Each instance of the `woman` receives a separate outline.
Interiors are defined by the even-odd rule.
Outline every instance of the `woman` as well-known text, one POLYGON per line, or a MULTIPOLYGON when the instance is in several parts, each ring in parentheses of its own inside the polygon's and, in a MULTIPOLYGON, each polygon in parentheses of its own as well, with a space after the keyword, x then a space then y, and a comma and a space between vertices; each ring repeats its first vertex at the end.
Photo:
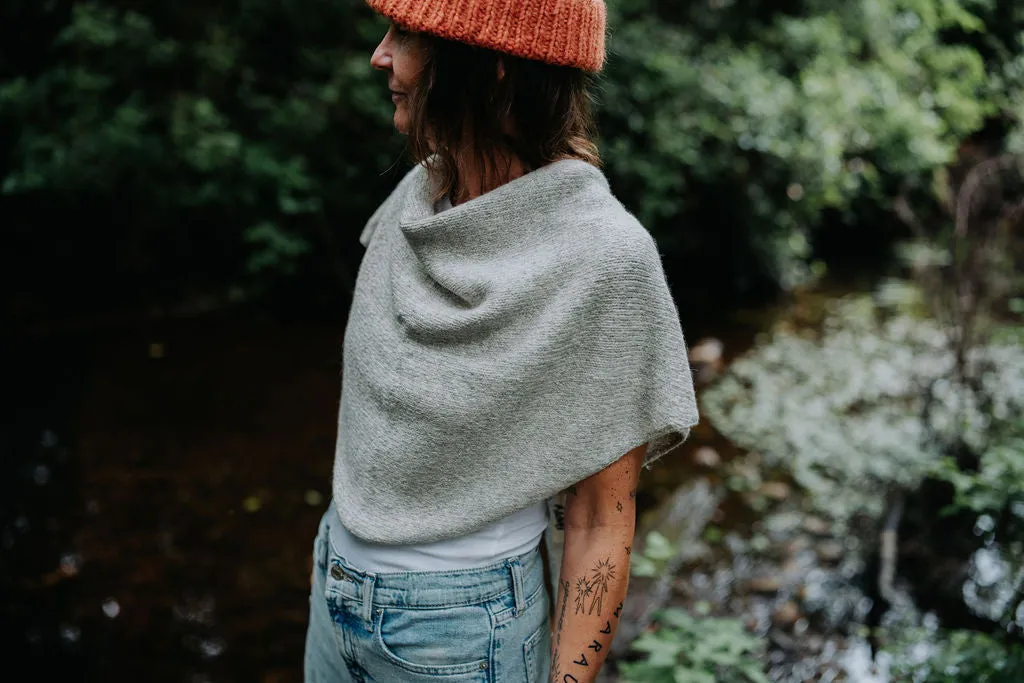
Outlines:
POLYGON ((649 235, 610 193, 593 140, 587 83, 604 62, 605 7, 602 0, 368 0, 392 24, 370 61, 389 79, 396 128, 406 136, 417 164, 371 218, 361 236, 365 252, 346 332, 332 503, 317 534, 305 667, 307 681, 466 681, 582 683, 594 679, 607 654, 626 594, 635 517, 634 499, 639 470, 685 439, 697 416, 685 345, 656 246, 649 235), (551 603, 539 544, 550 521, 558 525, 563 547, 549 544, 551 603))

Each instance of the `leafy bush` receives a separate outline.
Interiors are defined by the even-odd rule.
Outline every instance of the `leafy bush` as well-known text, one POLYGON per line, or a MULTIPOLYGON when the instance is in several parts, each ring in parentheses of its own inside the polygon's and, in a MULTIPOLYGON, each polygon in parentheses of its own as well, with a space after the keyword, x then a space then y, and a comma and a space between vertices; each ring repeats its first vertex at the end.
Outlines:
POLYGON ((983 370, 977 380, 979 392, 969 391, 950 379, 957 361, 942 328, 933 321, 877 307, 876 297, 850 297, 835 304, 825 321, 819 340, 781 331, 767 343, 735 363, 723 377, 703 394, 703 412, 721 432, 740 446, 763 453, 769 463, 790 469, 798 483, 811 493, 821 512, 842 520, 859 511, 878 518, 883 513, 885 489, 892 484, 913 489, 953 443, 963 443, 974 452, 982 452, 990 444, 995 424, 1024 412, 1024 348, 996 342, 970 351, 973 364, 983 370))
MULTIPOLYGON (((988 69, 981 53, 965 41, 988 30, 980 15, 995 18, 995 3, 919 0, 783 3, 692 3, 675 10, 655 0, 621 0, 612 4, 613 48, 602 118, 613 176, 646 222, 688 253, 721 254, 717 267, 766 271, 785 286, 804 280, 816 228, 839 230, 879 220, 899 192, 929 198, 933 172, 954 160, 960 140, 980 128, 986 115, 1020 116, 1021 75, 1003 69, 1022 49, 1018 39, 988 69), (726 252, 716 240, 753 247, 753 262, 742 248, 726 252)), ((1024 28, 1024 13, 1016 12, 1010 21, 1024 28)))
POLYGON ((933 640, 928 634, 917 635, 911 640, 886 650, 892 659, 891 671, 893 680, 904 681, 911 683, 1018 683, 1024 679, 1024 645, 1002 643, 991 636, 971 631, 958 631, 941 632, 938 639, 922 648, 921 643, 933 640), (926 657, 920 657, 921 652, 927 653, 926 657))
POLYGON ((769 683, 758 657, 764 650, 764 643, 747 632, 739 620, 718 618, 694 618, 683 610, 670 608, 658 612, 656 628, 640 636, 632 645, 633 650, 646 654, 645 660, 619 665, 625 681, 632 683, 769 683))
POLYGON ((661 533, 655 530, 649 532, 644 539, 643 551, 631 554, 630 571, 630 576, 644 577, 648 578, 662 576, 665 572, 669 561, 678 554, 678 549, 661 533))
MULTIPOLYGON (((381 79, 367 60, 384 27, 360 0, 238 0, 226 3, 114 3, 109 0, 56 0, 44 3, 9 3, 0 8, 0 211, 10 245, 0 266, 5 288, 39 309, 72 296, 174 300, 190 293, 296 272, 319 294, 351 283, 359 252, 354 233, 401 173, 384 173, 401 157, 381 79), (73 291, 50 283, 54 271, 79 284, 73 291)), ((933 173, 953 160, 959 143, 993 117, 1012 129, 1024 114, 1024 11, 1003 0, 894 0, 667 3, 656 0, 610 0, 611 55, 600 98, 600 121, 609 174, 618 193, 659 237, 684 311, 712 310, 730 292, 750 292, 765 284, 793 285, 822 268, 811 261, 822 230, 858 244, 865 228, 882 226, 897 195, 932 204, 933 173)))
POLYGON ((382 174, 401 154, 390 128, 390 108, 379 77, 368 65, 369 53, 385 27, 360 0, 279 2, 275 0, 247 0, 211 6, 201 3, 166 3, 143 7, 92 0, 87 2, 14 4, 0 20, 0 204, 6 231, 25 246, 17 259, 3 259, 11 290, 39 296, 56 270, 92 295, 122 296, 136 290, 146 299, 175 301, 188 292, 254 281, 246 272, 274 274, 313 266, 349 285, 357 251, 343 249, 394 181, 382 174), (2 39, 11 31, 36 30, 43 34, 38 42, 2 39), (99 290, 98 272, 117 275, 117 289, 99 290))
POLYGON ((976 471, 962 471, 951 457, 942 459, 936 468, 935 475, 953 484, 955 492, 953 509, 967 509, 979 514, 991 513, 997 515, 1015 505, 1020 506, 1022 519, 1024 519, 1024 443, 1024 422, 1018 419, 1005 433, 997 437, 981 455, 979 467, 976 471))

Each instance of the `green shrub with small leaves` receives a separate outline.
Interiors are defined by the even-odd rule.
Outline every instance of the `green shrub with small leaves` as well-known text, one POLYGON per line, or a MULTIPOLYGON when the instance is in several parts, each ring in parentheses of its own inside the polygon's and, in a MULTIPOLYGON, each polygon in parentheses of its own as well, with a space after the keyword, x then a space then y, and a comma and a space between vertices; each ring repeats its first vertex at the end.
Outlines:
POLYGON ((747 631, 739 620, 733 619, 704 617, 699 619, 680 609, 670 608, 658 612, 654 629, 643 634, 631 645, 633 650, 644 654, 644 659, 619 665, 624 681, 630 683, 769 683, 759 656, 766 645, 747 631))
POLYGON ((284 276, 305 272, 333 285, 317 290, 342 292, 350 284, 360 250, 354 249, 356 232, 397 179, 384 173, 401 157, 401 142, 391 131, 391 106, 382 76, 370 69, 369 56, 387 26, 360 0, 320 1, 241 0, 224 3, 112 3, 106 0, 58 1, 43 3, 13 3, 0 8, 0 179, 0 225, 21 247, 0 260, 10 294, 43 297, 55 272, 78 284, 76 292, 54 291, 60 301, 35 301, 42 309, 78 294, 172 303, 193 292, 279 281, 284 276), (36 40, 15 40, 14 32, 35 33, 36 40), (116 279, 115 289, 100 289, 105 279, 116 279))
POLYGON ((786 286, 804 281, 814 271, 813 248, 816 230, 848 231, 883 220, 895 196, 905 194, 930 205, 934 172, 954 160, 959 144, 993 115, 1020 121, 1023 83, 1024 11, 994 0, 876 0, 742 3, 731 0, 676 5, 649 0, 621 0, 610 4, 613 31, 612 57, 603 100, 602 122, 612 175, 628 200, 669 247, 684 255, 716 253, 717 265, 752 285, 759 272, 786 286), (735 246, 723 254, 722 242, 735 246))
MULTIPOLYGON (((354 243, 357 230, 402 174, 402 142, 394 133, 383 78, 369 66, 369 56, 386 26, 359 0, 237 0, 221 3, 114 3, 109 0, 52 0, 44 3, 16 2, 0 6, 0 219, 11 247, 0 254, 1 286, 28 310, 42 311, 73 298, 168 300, 231 285, 305 280, 316 297, 350 286, 361 251, 354 243), (54 271, 77 283, 73 291, 49 284, 54 271)), ((856 244, 861 230, 885 224, 896 196, 931 207, 935 173, 953 160, 962 141, 994 119, 1010 132, 1010 144, 1024 145, 1018 122, 1024 117, 1024 8, 1010 0, 856 0, 849 2, 773 0, 667 3, 660 0, 609 0, 610 56, 598 95, 601 143, 614 190, 657 236, 682 310, 705 313, 735 294, 798 284, 826 267, 815 259, 815 247, 828 234, 856 244)))
POLYGON ((918 635, 886 650, 892 661, 891 670, 892 680, 913 683, 1018 683, 1024 679, 1024 644, 1002 642, 993 636, 973 631, 953 630, 938 633, 937 637, 929 635, 918 635))
POLYGON ((990 514, 999 515, 1016 504, 1021 511, 1020 517, 1024 523, 1024 421, 1018 420, 1004 428, 981 454, 978 468, 974 472, 960 469, 953 458, 943 458, 935 468, 934 475, 949 482, 954 486, 955 496, 950 512, 966 509, 979 514, 990 514))

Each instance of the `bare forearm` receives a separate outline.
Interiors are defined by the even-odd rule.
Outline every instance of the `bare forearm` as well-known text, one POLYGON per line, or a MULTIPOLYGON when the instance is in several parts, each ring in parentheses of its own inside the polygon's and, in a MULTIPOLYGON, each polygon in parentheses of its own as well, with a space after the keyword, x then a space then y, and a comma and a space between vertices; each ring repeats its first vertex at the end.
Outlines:
POLYGON ((632 510, 628 517, 624 515, 622 524, 590 529, 566 529, 564 551, 552 638, 552 683, 591 683, 605 660, 616 630, 627 588, 629 575, 629 555, 633 534, 632 510))

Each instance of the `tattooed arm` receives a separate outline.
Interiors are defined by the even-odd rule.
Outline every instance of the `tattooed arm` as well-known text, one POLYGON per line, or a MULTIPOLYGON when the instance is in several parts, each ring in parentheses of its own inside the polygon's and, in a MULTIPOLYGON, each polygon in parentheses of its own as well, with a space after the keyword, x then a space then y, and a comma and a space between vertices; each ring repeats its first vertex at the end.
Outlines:
POLYGON ((633 540, 635 521, 635 493, 639 472, 646 449, 645 445, 632 450, 616 462, 574 486, 567 497, 564 518, 564 551, 561 569, 561 578, 552 630, 552 650, 551 679, 553 683, 592 683, 605 659, 617 626, 627 588, 629 573, 629 556, 633 540))

